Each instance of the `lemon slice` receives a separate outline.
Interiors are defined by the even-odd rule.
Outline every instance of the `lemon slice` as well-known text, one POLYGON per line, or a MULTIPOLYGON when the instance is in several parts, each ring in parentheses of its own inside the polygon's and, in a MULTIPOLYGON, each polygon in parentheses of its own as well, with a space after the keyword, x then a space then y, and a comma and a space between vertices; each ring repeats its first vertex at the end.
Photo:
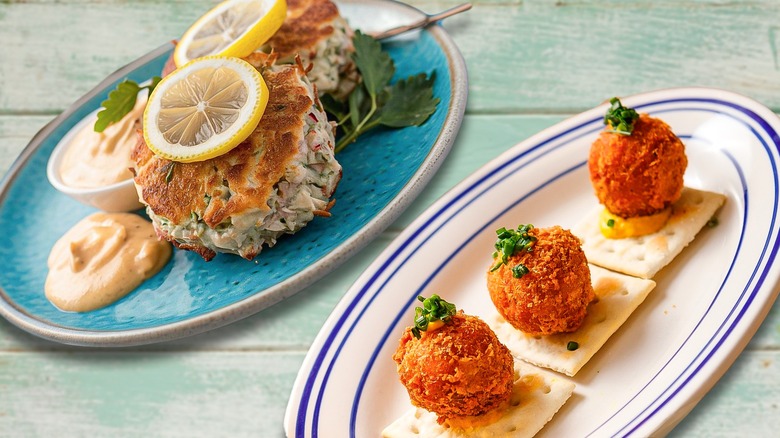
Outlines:
POLYGON ((224 154, 238 145, 249 136, 258 124, 268 102, 269 91, 259 71, 247 62, 237 58, 217 56, 211 56, 197 59, 176 70, 161 80, 149 98, 143 120, 144 137, 148 146, 154 153, 170 160, 184 162, 201 161, 224 154))
POLYGON ((287 8, 286 0, 228 0, 219 4, 196 21, 184 34, 174 49, 174 61, 178 68, 195 58, 213 55, 244 57, 250 54, 273 36, 285 21, 287 8))

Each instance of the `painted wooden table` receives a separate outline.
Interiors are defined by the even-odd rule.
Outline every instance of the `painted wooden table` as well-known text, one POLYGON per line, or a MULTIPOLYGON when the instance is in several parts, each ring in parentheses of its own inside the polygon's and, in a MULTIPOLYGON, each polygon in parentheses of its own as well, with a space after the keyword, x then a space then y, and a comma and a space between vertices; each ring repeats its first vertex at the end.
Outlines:
MULTIPOLYGON (((335 304, 371 260, 411 221, 444 192, 499 153, 540 130, 611 97, 676 86, 713 86, 745 94, 780 112, 780 2, 773 0, 590 0, 550 1, 536 0, 476 0, 474 10, 444 23, 465 56, 471 84, 467 115, 454 149, 426 190, 384 234, 347 263, 312 286, 289 299, 238 323, 198 336, 167 343, 124 349, 89 349, 64 346, 38 339, 0 319, 0 436, 283 436, 282 418, 293 380, 312 340, 335 304)), ((0 2, 0 176, 5 172, 36 131, 115 69, 178 35, 215 2, 205 0, 125 0, 5 1, 0 2)), ((675 436, 775 436, 780 427, 780 312, 775 306, 748 346, 725 375, 671 434, 675 436)), ((429 13, 454 5, 458 0, 411 2, 429 13)), ((15 237, 0 234, 0 244, 15 237)))

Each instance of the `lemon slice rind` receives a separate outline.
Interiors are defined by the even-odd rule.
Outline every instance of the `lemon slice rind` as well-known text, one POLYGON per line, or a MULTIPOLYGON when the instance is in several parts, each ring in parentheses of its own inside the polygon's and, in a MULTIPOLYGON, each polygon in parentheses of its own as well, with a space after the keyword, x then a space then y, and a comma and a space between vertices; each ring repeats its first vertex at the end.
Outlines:
POLYGON ((263 114, 268 101, 269 91, 260 73, 250 64, 238 58, 218 56, 209 56, 194 60, 162 79, 150 96, 143 117, 143 134, 147 145, 155 154, 167 159, 184 163, 205 160, 225 154, 243 142, 256 128, 263 114), (246 85, 247 93, 246 100, 236 118, 223 131, 213 134, 206 140, 196 145, 187 146, 169 141, 161 129, 159 116, 163 108, 162 99, 171 89, 194 73, 206 68, 227 68, 236 73, 246 85))
POLYGON ((257 49, 274 35, 284 22, 287 12, 287 5, 285 0, 226 0, 216 6, 198 19, 184 34, 177 44, 173 56, 175 64, 180 67, 196 57, 216 55, 242 57, 247 56, 257 49), (237 29, 233 28, 231 34, 225 35, 215 29, 231 20, 240 21, 237 29), (257 14, 247 19, 246 12, 257 14))

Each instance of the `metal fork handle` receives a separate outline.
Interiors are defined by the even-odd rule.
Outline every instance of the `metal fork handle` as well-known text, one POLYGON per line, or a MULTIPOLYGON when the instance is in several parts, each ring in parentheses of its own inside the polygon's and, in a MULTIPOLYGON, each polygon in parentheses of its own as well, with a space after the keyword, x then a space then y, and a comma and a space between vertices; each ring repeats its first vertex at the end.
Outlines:
POLYGON ((430 24, 459 13, 467 11, 472 8, 472 4, 468 3, 464 3, 433 15, 426 15, 426 17, 414 23, 389 29, 381 32, 370 33, 369 35, 378 40, 389 38, 415 29, 422 28, 430 24))

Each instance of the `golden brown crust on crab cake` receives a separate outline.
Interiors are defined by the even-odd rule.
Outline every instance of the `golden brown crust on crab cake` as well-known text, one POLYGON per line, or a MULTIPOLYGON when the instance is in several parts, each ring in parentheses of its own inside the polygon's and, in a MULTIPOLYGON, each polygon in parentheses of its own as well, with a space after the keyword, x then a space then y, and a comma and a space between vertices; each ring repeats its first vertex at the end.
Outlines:
POLYGON ((339 11, 335 4, 329 0, 287 0, 287 17, 282 26, 266 44, 272 48, 279 55, 280 59, 292 56, 304 49, 312 50, 318 42, 328 37, 335 31, 330 23, 339 16, 339 11))
MULTIPOLYGON (((250 61, 261 70, 269 90, 269 100, 264 114, 254 132, 241 144, 226 154, 201 162, 175 163, 155 155, 141 138, 132 155, 137 165, 135 180, 141 198, 155 214, 175 223, 184 223, 194 212, 210 227, 214 228, 230 217, 251 210, 269 210, 266 200, 296 154, 304 132, 304 118, 314 102, 309 96, 309 92, 299 79, 304 73, 299 63, 272 70, 268 67, 274 60, 258 52, 250 61), (225 184, 230 188, 230 195, 221 192, 225 184)), ((159 235, 182 249, 193 250, 209 261, 215 255, 213 251, 196 243, 180 243, 159 230, 159 235)), ((251 258, 257 253, 244 256, 251 258)))

